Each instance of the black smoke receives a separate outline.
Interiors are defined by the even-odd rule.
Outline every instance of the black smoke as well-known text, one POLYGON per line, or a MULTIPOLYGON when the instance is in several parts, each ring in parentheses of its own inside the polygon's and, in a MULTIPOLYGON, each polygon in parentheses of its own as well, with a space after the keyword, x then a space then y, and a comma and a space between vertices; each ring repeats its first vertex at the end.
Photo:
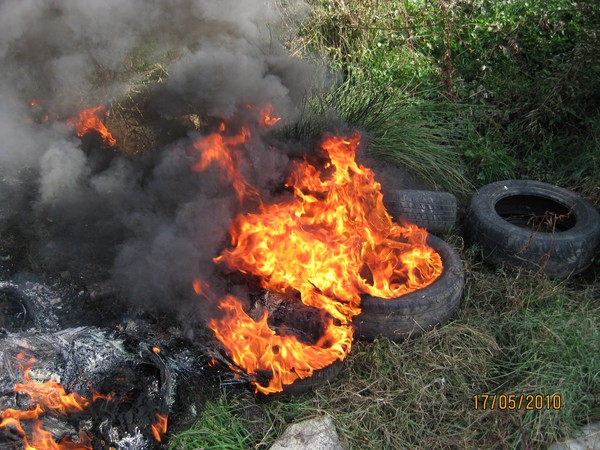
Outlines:
MULTIPOLYGON (((262 0, 178 0, 167 2, 156 0, 108 0, 81 2, 42 0, 7 0, 0 2, 0 239, 20 239, 19 245, 0 245, 1 260, 20 261, 15 270, 67 272, 72 276, 94 281, 109 277, 124 296, 141 305, 170 305, 190 295, 193 278, 213 279, 216 271, 212 259, 226 242, 229 225, 240 206, 233 191, 215 169, 200 173, 190 170, 198 157, 191 144, 203 134, 195 130, 180 138, 152 147, 136 157, 77 138, 65 121, 83 108, 118 101, 140 84, 139 74, 131 70, 132 55, 148 51, 161 59, 168 76, 164 82, 148 88, 148 105, 154 115, 169 121, 191 111, 220 120, 236 121, 254 114, 247 105, 272 104, 276 114, 291 122, 297 115, 303 98, 325 84, 326 73, 317 66, 292 56, 282 43, 280 32, 308 12, 302 2, 287 2, 286 7, 262 0)), ((262 141, 258 127, 248 147, 244 174, 265 196, 285 171, 289 158, 262 141)))

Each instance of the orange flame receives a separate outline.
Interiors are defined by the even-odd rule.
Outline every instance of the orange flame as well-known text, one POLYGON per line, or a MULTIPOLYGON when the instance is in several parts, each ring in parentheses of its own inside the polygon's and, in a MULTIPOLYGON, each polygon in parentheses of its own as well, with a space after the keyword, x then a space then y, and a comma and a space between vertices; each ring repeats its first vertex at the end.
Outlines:
MULTIPOLYGON (((375 179, 373 171, 355 162, 356 151, 360 143, 360 135, 356 133, 349 137, 331 136, 322 142, 321 148, 330 160, 320 169, 306 161, 295 164, 286 184, 293 192, 293 196, 272 204, 259 203, 259 212, 237 215, 230 230, 231 247, 213 260, 234 270, 259 276, 265 288, 280 292, 298 291, 304 304, 318 308, 327 313, 323 319, 323 335, 316 344, 307 344, 281 330, 277 333, 268 326, 266 312, 257 322, 247 315, 240 301, 230 295, 220 300, 218 307, 223 313, 222 318, 210 320, 209 326, 227 350, 235 365, 250 374, 269 375, 268 384, 254 381, 256 391, 267 394, 283 390, 283 386, 309 376, 314 372, 346 357, 351 347, 353 330, 350 324, 353 317, 360 313, 361 294, 365 293, 384 298, 395 298, 429 285, 442 273, 441 257, 426 244, 427 232, 413 225, 402 226, 394 223, 384 207, 380 184, 375 179)), ((232 183, 248 184, 234 169, 242 157, 243 140, 234 140, 233 148, 226 143, 221 131, 204 139, 208 142, 219 141, 220 164, 228 168, 226 172, 232 183)), ((208 296, 197 279, 193 286, 198 295, 208 296)), ((272 111, 267 109, 263 116, 266 125, 272 111)), ((196 143, 202 148, 215 146, 196 143)))
POLYGON ((349 138, 333 137, 325 140, 321 146, 330 159, 328 176, 306 161, 296 165, 286 184, 294 190, 294 197, 280 203, 262 206, 259 213, 240 215, 235 220, 231 232, 232 249, 224 251, 215 261, 262 277, 264 287, 281 292, 291 287, 301 293, 301 299, 305 304, 323 309, 343 323, 347 323, 360 312, 360 293, 367 293, 379 297, 394 298, 427 286, 441 273, 442 267, 440 256, 425 243, 427 235, 426 231, 415 226, 403 227, 394 223, 383 205, 383 196, 371 170, 357 164, 354 160, 360 137, 356 133, 349 138))
POLYGON ((162 442, 162 437, 166 434, 168 422, 168 417, 160 415, 161 414, 156 414, 156 421, 151 425, 151 429, 154 437, 157 442, 162 442))
POLYGON ((241 174, 238 168, 241 151, 241 147, 247 140, 250 136, 250 130, 244 127, 238 134, 230 136, 224 136, 225 124, 221 123, 219 132, 212 133, 194 143, 193 147, 200 152, 200 159, 191 167, 196 171, 204 171, 213 163, 219 167, 226 180, 230 181, 237 194, 238 198, 241 202, 247 194, 256 194, 255 190, 249 184, 241 174))
POLYGON ((94 108, 85 109, 76 117, 71 117, 66 123, 75 128, 76 134, 81 137, 90 131, 94 130, 100 134, 105 145, 114 146, 118 143, 116 140, 108 130, 102 121, 102 117, 105 111, 105 105, 100 105, 94 108))
MULTIPOLYGON (((73 442, 68 436, 56 442, 51 433, 43 429, 43 422, 38 418, 43 414, 50 411, 64 415, 85 411, 90 405, 90 401, 76 393, 67 393, 62 385, 54 381, 50 380, 44 383, 38 383, 30 379, 30 370, 36 361, 33 357, 24 362, 25 355, 21 352, 17 357, 20 361, 24 382, 15 384, 14 391, 18 393, 25 393, 30 397, 32 409, 22 411, 10 408, 3 411, 0 415, 0 428, 7 427, 13 427, 22 438, 25 450, 77 450, 92 449, 90 437, 82 432, 79 437, 79 442, 73 442), (21 421, 34 421, 31 438, 27 436, 21 421)), ((94 392, 93 401, 99 398, 111 399, 113 394, 106 395, 94 392)))
POLYGON ((267 325, 267 312, 259 321, 255 321, 245 313, 239 300, 232 296, 228 296, 221 300, 218 307, 225 313, 221 319, 212 319, 209 324, 216 336, 228 349, 232 360, 250 374, 268 373, 270 379, 267 386, 255 381, 256 391, 266 394, 282 391, 285 384, 292 384, 295 380, 310 377, 314 371, 328 366, 337 360, 343 360, 350 350, 352 338, 352 329, 348 326, 336 326, 330 318, 327 322, 324 334, 315 345, 302 343, 294 335, 277 334, 267 325))
POLYGON ((262 121, 264 126, 272 126, 279 122, 281 119, 281 117, 273 117, 273 106, 271 105, 266 105, 261 111, 262 121))

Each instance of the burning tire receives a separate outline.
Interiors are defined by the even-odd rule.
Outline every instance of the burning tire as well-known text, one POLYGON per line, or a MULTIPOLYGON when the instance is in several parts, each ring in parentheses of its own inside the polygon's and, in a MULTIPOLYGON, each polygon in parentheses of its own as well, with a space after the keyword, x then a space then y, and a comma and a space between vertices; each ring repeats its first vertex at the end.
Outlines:
POLYGON ((394 299, 379 298, 366 295, 362 297, 361 307, 362 311, 353 322, 357 325, 356 337, 370 341, 381 335, 395 341, 402 341, 410 337, 416 337, 438 325, 446 323, 454 314, 457 310, 462 296, 464 284, 464 270, 462 262, 454 250, 446 242, 430 234, 427 243, 441 256, 443 265, 443 272, 433 283, 426 287, 394 299))
POLYGON ((302 379, 298 379, 293 383, 288 385, 284 385, 284 390, 280 393, 267 396, 270 398, 290 398, 302 395, 310 392, 334 379, 341 371, 344 365, 343 361, 337 360, 328 366, 313 372, 312 376, 302 379))
POLYGON ((530 270, 542 270, 553 277, 567 277, 581 272, 591 264, 595 249, 600 241, 600 216, 592 205, 571 191, 542 182, 522 180, 509 180, 493 183, 483 187, 472 199, 468 218, 472 239, 481 246, 487 260, 495 263, 506 262, 524 267, 530 270))
POLYGON ((448 192, 417 190, 394 190, 384 195, 384 203, 389 213, 395 218, 404 218, 420 227, 425 228, 431 232, 446 232, 455 224, 457 212, 457 200, 455 196, 448 192))

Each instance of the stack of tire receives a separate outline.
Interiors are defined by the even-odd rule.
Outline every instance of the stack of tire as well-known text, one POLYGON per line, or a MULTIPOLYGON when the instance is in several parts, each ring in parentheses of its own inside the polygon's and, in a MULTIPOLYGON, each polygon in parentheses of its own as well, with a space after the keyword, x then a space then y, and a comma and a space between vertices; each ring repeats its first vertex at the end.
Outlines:
MULTIPOLYGON (((522 180, 507 180, 483 186, 471 199, 466 226, 470 239, 481 249, 486 262, 511 264, 535 271, 541 271, 552 277, 567 277, 581 273, 590 265, 600 242, 600 215, 594 206, 571 191, 545 183, 522 180)), ((441 275, 429 286, 395 299, 378 298, 364 295, 361 304, 362 312, 354 320, 357 329, 355 335, 359 339, 370 341, 381 336, 397 342, 418 336, 449 321, 458 310, 464 287, 464 269, 460 257, 447 243, 432 233, 446 233, 455 226, 457 211, 457 200, 452 194, 445 192, 414 190, 398 190, 386 193, 383 203, 398 223, 413 223, 429 231, 428 243, 441 256, 444 269, 441 275)), ((340 362, 315 373, 310 379, 302 380, 294 388, 303 391, 333 378, 342 367, 340 362)))
MULTIPOLYGON (((455 225, 457 212, 457 201, 455 196, 447 192, 416 190, 395 190, 386 193, 384 197, 385 206, 396 222, 403 223, 411 223, 427 229, 430 233, 427 242, 441 257, 444 269, 441 275, 429 286, 394 299, 386 299, 363 295, 361 302, 361 314, 354 318, 353 323, 356 327, 355 337, 362 340, 371 341, 381 336, 397 342, 417 336, 449 321, 458 309, 464 286, 464 271, 462 261, 455 251, 444 241, 430 232, 443 233, 447 232, 455 225)), ((282 397, 291 397, 302 394, 335 378, 342 368, 343 363, 339 361, 314 373, 311 377, 297 381, 285 387, 282 397)))
MULTIPOLYGON (((594 206, 573 192, 547 183, 527 180, 507 180, 489 184, 481 188, 472 198, 468 212, 466 228, 471 241, 481 249, 485 261, 493 264, 506 263, 534 271, 539 271, 556 278, 564 278, 579 274, 589 267, 600 244, 600 215, 594 206)), ((448 321, 458 309, 464 286, 464 274, 462 262, 454 250, 438 237, 430 234, 427 242, 441 255, 444 268, 443 273, 435 282, 423 289, 395 299, 386 299, 364 296, 361 304, 362 312, 356 319, 358 337, 367 340, 382 336, 397 341, 416 336, 448 321)), ((457 206, 456 197, 446 192, 404 190, 388 193, 385 202, 389 212, 401 223, 406 221, 425 228, 431 233, 445 233, 455 225, 457 206)))
POLYGON ((360 339, 371 341, 380 336, 399 342, 411 337, 416 337, 450 320, 459 307, 464 285, 464 269, 460 257, 446 242, 431 233, 446 233, 455 225, 457 212, 457 201, 455 196, 447 192, 416 190, 397 190, 386 193, 384 203, 389 213, 400 223, 412 223, 426 229, 430 233, 427 242, 441 257, 444 271, 433 283, 426 287, 395 299, 378 298, 366 295, 362 297, 361 306, 362 312, 353 320, 357 327, 356 336, 360 339))

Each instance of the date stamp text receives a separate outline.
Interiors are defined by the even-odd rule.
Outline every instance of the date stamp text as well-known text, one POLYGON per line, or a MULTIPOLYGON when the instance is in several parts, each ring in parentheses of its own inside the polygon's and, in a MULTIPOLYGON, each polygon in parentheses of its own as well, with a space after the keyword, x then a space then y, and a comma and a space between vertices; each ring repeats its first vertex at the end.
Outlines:
POLYGON ((477 394, 472 397, 472 404, 475 410, 498 410, 502 411, 525 410, 531 411, 550 410, 560 410, 562 406, 562 399, 560 394, 553 394, 549 395, 539 394, 477 394))

